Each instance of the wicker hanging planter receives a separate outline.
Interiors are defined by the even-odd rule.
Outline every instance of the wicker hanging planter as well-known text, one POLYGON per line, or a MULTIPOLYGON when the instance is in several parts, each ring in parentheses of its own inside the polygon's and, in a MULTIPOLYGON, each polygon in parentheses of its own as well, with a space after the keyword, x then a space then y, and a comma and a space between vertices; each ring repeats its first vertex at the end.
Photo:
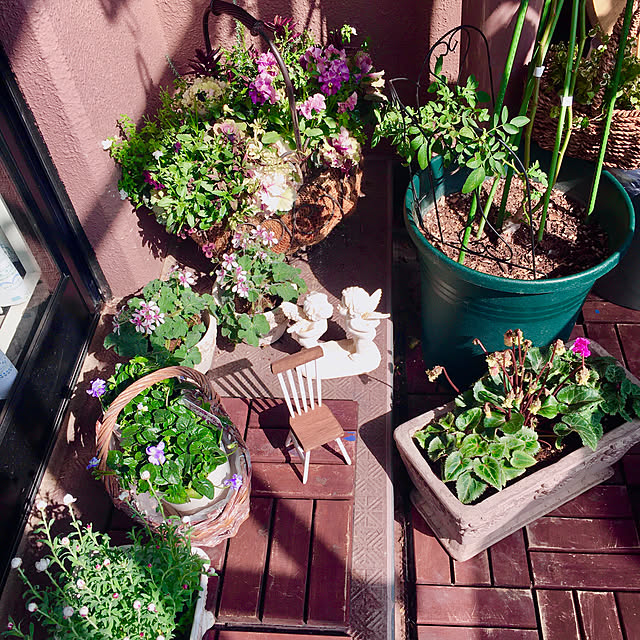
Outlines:
MULTIPOLYGON (((251 466, 249 453, 245 443, 237 428, 230 421, 223 425, 222 442, 226 445, 235 444, 234 452, 228 455, 232 471, 242 477, 242 485, 236 490, 228 489, 224 498, 220 501, 190 516, 192 544, 205 547, 212 547, 237 533, 239 527, 249 515, 249 501, 251 477, 251 466)), ((141 392, 157 383, 170 378, 179 378, 193 384, 195 388, 195 395, 211 405, 211 411, 228 417, 218 394, 214 391, 205 375, 189 367, 174 366, 161 369, 144 376, 130 385, 116 397, 103 417, 96 425, 97 456, 100 460, 99 470, 104 472, 108 471, 106 463, 109 451, 117 446, 117 421, 121 411, 141 392)), ((129 500, 129 493, 123 491, 115 475, 103 475, 106 489, 116 506, 136 520, 140 520, 139 510, 134 510, 129 500)), ((205 419, 211 414, 192 402, 189 408, 205 419)), ((157 525, 159 518, 146 517, 147 522, 152 526, 157 525)))
MULTIPOLYGON (((613 117, 604 160, 604 166, 623 169, 632 169, 640 166, 640 110, 614 109, 613 117)), ((602 144, 605 116, 601 113, 606 87, 601 87, 590 105, 573 104, 574 121, 587 117, 589 122, 587 127, 573 129, 566 152, 568 156, 596 162, 602 144)), ((558 120, 550 116, 551 110, 560 104, 560 98, 549 82, 548 70, 541 77, 539 101, 533 128, 532 138, 544 149, 552 150, 554 146, 558 120)), ((624 14, 621 14, 614 27, 613 32, 600 61, 599 78, 611 76, 619 46, 624 14)), ((631 36, 638 37, 640 25, 640 2, 635 2, 630 31, 631 36)))

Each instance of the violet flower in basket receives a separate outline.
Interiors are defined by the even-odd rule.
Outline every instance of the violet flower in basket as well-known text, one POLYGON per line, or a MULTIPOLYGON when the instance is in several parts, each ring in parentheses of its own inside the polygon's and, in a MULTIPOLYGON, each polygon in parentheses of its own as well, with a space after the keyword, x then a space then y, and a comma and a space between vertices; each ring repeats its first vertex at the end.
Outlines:
MULTIPOLYGON (((475 501, 490 488, 498 490, 542 461, 583 445, 595 450, 605 431, 640 417, 640 388, 631 382, 614 358, 591 355, 587 338, 577 338, 569 348, 559 339, 546 348, 537 348, 518 330, 509 330, 504 337, 506 350, 486 354, 487 373, 470 388, 462 393, 449 381, 457 393, 454 409, 415 433, 414 438, 432 463, 436 463, 443 482, 454 483, 458 499, 465 504, 475 501)), ((444 367, 437 366, 426 372, 432 382, 443 374, 449 379, 444 367)))
MULTIPOLYGON (((311 183, 324 174, 337 171, 338 181, 357 172, 366 128, 381 100, 382 72, 375 70, 366 41, 359 47, 350 44, 356 30, 346 25, 333 36, 333 44, 321 44, 306 30, 299 32, 292 20, 277 18, 267 26, 291 78, 296 106, 294 112, 299 125, 299 142, 282 74, 272 51, 261 52, 253 46, 239 22, 236 45, 206 53, 198 51, 192 70, 177 78, 174 89, 161 92, 162 104, 155 115, 138 127, 125 115, 119 120, 120 135, 103 143, 123 173, 118 185, 122 197, 128 198, 136 208, 144 206, 172 233, 195 238, 207 253, 212 254, 215 241, 225 231, 230 233, 249 220, 256 224, 271 217, 279 217, 291 210, 304 183, 311 183)), ((224 238, 218 256, 229 248, 230 234, 224 238)))
POLYGON ((10 616, 0 637, 30 639, 37 637, 69 637, 100 640, 130 638, 147 638, 158 640, 189 636, 203 582, 209 574, 209 563, 191 547, 189 532, 177 517, 153 530, 147 525, 129 532, 131 543, 126 546, 114 546, 108 535, 93 530, 91 523, 85 525, 76 516, 73 505, 75 498, 68 494, 63 498, 70 517, 70 524, 55 536, 52 529, 60 530, 60 523, 47 516, 48 503, 39 499, 37 506, 41 521, 34 532, 38 537, 40 557, 32 564, 18 557, 11 559, 11 569, 19 573, 24 586, 23 596, 26 613, 20 622, 10 616))

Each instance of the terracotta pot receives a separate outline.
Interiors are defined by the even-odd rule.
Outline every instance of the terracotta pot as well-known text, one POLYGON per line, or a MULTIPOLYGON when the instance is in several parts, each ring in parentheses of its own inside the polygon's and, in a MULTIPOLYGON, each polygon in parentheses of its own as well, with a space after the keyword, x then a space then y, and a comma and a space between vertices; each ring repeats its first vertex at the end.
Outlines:
MULTIPOLYGON (((524 526, 555 509, 611 476, 614 472, 613 465, 635 444, 640 441, 640 419, 625 423, 605 434, 594 451, 587 447, 582 447, 566 455, 556 462, 510 484, 502 490, 472 505, 464 505, 431 469, 422 451, 413 439, 413 435, 426 425, 454 408, 454 402, 446 405, 425 413, 397 427, 394 432, 394 437, 403 461, 416 489, 411 495, 411 500, 449 554, 458 561, 467 560, 524 526)), ((601 346, 592 341, 589 346, 594 355, 611 356, 601 346)), ((640 383, 630 372, 625 369, 626 376, 635 384, 640 383)))

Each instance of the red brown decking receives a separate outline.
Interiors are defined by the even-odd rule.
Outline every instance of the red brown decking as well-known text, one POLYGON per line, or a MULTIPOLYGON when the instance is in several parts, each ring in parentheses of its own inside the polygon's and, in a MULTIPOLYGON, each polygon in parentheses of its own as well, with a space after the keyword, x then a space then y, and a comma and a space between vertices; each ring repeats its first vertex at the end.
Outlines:
MULTIPOLYGON (((409 597, 407 638, 424 640, 640 640, 640 544, 639 540, 640 494, 640 447, 635 447, 625 456, 612 478, 513 534, 473 559, 462 563, 451 560, 417 512, 407 505, 408 558, 409 562, 407 593, 415 592, 415 600, 409 597)), ((640 375, 640 311, 625 309, 591 296, 584 305, 582 318, 572 334, 593 338, 626 364, 636 376, 640 375)), ((407 405, 422 410, 441 404, 443 388, 426 383, 418 346, 408 351, 406 362, 407 405)))
MULTIPOLYGON (((283 401, 270 399, 244 400, 226 398, 222 401, 234 422, 245 436, 251 455, 253 472, 250 516, 235 537, 213 549, 207 549, 219 576, 210 580, 207 608, 216 614, 216 626, 205 636, 205 640, 291 640, 295 638, 348 637, 350 572, 354 486, 354 466, 347 466, 334 444, 312 451, 308 484, 302 485, 302 465, 297 454, 283 451, 288 428, 288 413, 283 401)), ((325 400, 345 431, 344 444, 354 461, 358 412, 356 401, 325 400)))

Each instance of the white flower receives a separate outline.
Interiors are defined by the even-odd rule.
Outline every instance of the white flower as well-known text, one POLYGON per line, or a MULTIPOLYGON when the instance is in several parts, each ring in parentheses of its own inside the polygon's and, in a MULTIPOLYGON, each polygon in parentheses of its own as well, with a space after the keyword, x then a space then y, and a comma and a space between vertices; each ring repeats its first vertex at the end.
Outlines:
POLYGON ((144 480, 149 480, 150 476, 150 472, 147 470, 145 470, 141 472, 141 479, 144 480))
POLYGON ((137 600, 135 600, 132 605, 135 610, 140 610, 142 606, 142 605, 141 601, 137 600))
POLYGON ((185 524, 189 524, 191 521, 191 520, 190 516, 185 516, 182 518, 182 522, 185 524))
POLYGON ((27 610, 31 613, 35 612, 38 608, 37 604, 33 602, 32 602, 27 605, 27 610))
POLYGON ((112 146, 113 140, 109 139, 106 139, 102 141, 101 142, 103 150, 107 150, 112 146))
POLYGON ((79 615, 83 617, 85 617, 87 616, 89 611, 88 608, 89 607, 83 606, 79 609, 79 615))
POLYGON ((111 563, 109 559, 108 558, 104 560, 103 565, 104 566, 109 566, 111 563))
POLYGON ((152 155, 157 161, 161 156, 163 156, 163 152, 159 150, 157 150, 152 153, 152 155))
POLYGON ((119 193, 121 200, 126 200, 128 196, 128 194, 124 189, 120 189, 119 192, 119 193))
POLYGON ((82 579, 78 579, 76 582, 76 587, 79 589, 83 589, 86 585, 85 581, 82 579))
POLYGON ((41 511, 43 511, 46 509, 47 505, 46 501, 42 500, 38 500, 36 503, 36 508, 41 511))
POLYGON ((64 619, 68 619, 69 618, 73 615, 74 611, 74 609, 70 606, 65 606, 62 611, 64 619))
POLYGON ((165 640, 165 637, 163 635, 159 635, 156 640, 165 640))
POLYGON ((61 546, 66 547, 68 547, 70 543, 70 542, 69 538, 65 536, 60 541, 61 546))
POLYGON ((70 506, 72 503, 76 502, 77 499, 70 494, 66 494, 63 499, 64 504, 68 506, 70 506))
POLYGON ((50 561, 48 558, 43 558, 41 559, 35 563, 35 567, 38 572, 42 572, 44 571, 49 567, 50 561))
POLYGON ((150 603, 147 607, 147 609, 151 612, 155 612, 157 611, 156 607, 154 603, 150 603))
POLYGON ((129 492, 127 491, 123 491, 118 495, 118 499, 122 501, 126 500, 129 496, 129 492))
POLYGON ((19 557, 14 557, 11 561, 11 569, 15 569, 19 568, 22 564, 22 559, 19 557))
POLYGON ((142 412, 146 412, 149 410, 147 406, 142 403, 139 403, 137 406, 137 410, 142 412))

